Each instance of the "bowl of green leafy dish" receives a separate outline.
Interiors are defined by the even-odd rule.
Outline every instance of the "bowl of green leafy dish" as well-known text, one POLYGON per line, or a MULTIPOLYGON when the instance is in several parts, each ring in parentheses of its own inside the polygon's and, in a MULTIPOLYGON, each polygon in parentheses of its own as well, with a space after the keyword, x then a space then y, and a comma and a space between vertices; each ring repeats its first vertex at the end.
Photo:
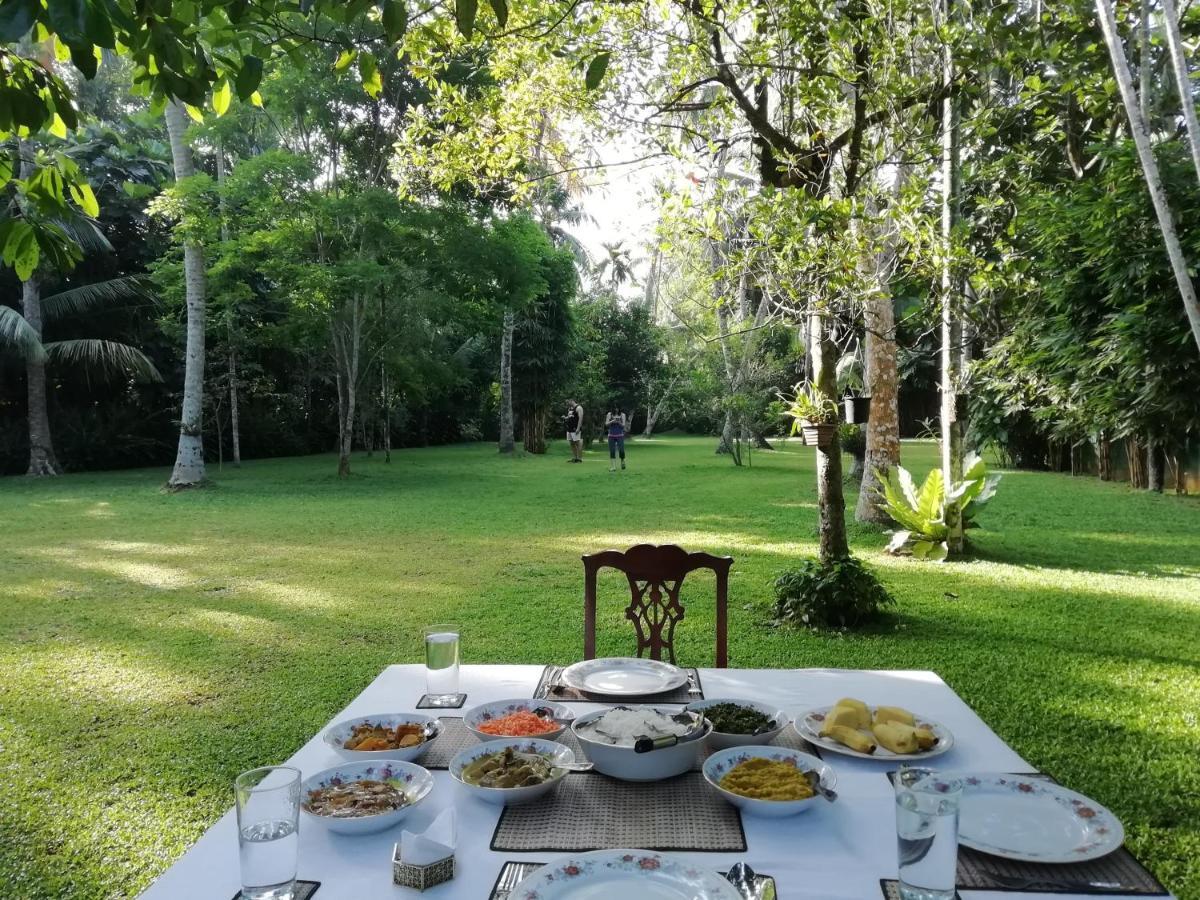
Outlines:
POLYGON ((691 703, 685 708, 703 715, 712 725, 712 730, 707 739, 708 747, 714 751, 740 746, 769 744, 791 722, 790 717, 783 711, 762 703, 739 699, 711 699, 691 703))

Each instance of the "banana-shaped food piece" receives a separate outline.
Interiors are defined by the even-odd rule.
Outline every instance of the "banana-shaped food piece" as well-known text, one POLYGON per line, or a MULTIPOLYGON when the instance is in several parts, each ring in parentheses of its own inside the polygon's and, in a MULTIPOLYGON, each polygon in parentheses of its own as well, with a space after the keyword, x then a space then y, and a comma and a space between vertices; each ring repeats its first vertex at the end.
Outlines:
POLYGON ((902 708, 889 706, 880 706, 876 708, 874 716, 874 724, 885 724, 890 722, 894 722, 910 726, 915 726, 915 718, 913 714, 907 710, 902 708))
POLYGON ((860 711, 856 708, 839 704, 830 709, 826 714, 823 725, 826 728, 837 726, 843 726, 853 729, 857 729, 869 723, 863 723, 863 717, 860 711))
POLYGON ((873 754, 876 749, 876 744, 862 732, 844 725, 834 725, 823 728, 819 734, 823 737, 828 737, 858 752, 866 754, 873 754))
POLYGON ((844 698, 836 702, 831 714, 839 709, 847 711, 839 715, 839 721, 835 724, 842 724, 852 728, 868 728, 871 724, 871 717, 869 709, 862 701, 852 698, 844 698))
POLYGON ((912 726, 896 722, 889 722, 875 725, 871 729, 878 743, 892 752, 902 754, 914 753, 918 751, 919 746, 915 731, 912 726))
POLYGON ((932 749, 938 742, 938 737, 931 729, 924 727, 919 727, 914 730, 919 749, 923 751, 932 749))

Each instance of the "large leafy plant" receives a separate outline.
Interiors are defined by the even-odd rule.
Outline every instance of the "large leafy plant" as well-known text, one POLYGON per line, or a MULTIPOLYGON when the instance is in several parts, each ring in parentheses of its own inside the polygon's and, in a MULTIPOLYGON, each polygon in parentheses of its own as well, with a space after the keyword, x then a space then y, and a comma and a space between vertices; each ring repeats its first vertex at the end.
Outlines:
POLYGON ((855 558, 848 557, 824 563, 812 559, 804 561, 799 568, 788 570, 780 574, 775 582, 777 620, 816 629, 844 629, 861 627, 880 621, 895 601, 872 571, 855 558))
POLYGON ((970 454, 965 462, 964 477, 947 492, 941 469, 932 469, 919 489, 909 472, 901 466, 897 467, 898 488, 877 472, 886 513, 900 526, 886 549, 891 554, 911 553, 915 558, 943 561, 948 555, 948 528, 945 521, 946 503, 959 503, 964 530, 976 526, 976 516, 995 494, 1001 475, 988 473, 985 462, 976 454, 970 454))

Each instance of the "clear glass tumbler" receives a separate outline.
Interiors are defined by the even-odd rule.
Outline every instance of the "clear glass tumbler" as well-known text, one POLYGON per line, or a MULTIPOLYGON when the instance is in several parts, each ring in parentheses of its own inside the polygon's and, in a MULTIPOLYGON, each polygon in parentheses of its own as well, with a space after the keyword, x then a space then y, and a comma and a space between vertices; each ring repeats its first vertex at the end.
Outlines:
POLYGON ((927 768, 903 767, 895 775, 896 816, 899 858, 899 889, 902 900, 954 900, 958 842, 958 818, 962 787, 960 779, 927 768))
POLYGON ((424 629, 426 661, 427 692, 431 706, 454 706, 459 692, 460 671, 460 629, 458 625, 440 624, 430 626, 424 629))
POLYGON ((243 900, 290 900, 294 897, 298 858, 298 831, 301 772, 293 767, 279 766, 253 769, 238 776, 235 785, 242 895, 243 900))

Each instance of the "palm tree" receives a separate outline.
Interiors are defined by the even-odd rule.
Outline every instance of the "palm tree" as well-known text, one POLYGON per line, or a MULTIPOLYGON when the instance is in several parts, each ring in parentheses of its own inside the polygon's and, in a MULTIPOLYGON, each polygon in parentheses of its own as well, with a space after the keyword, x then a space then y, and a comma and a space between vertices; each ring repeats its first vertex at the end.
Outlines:
POLYGON ((597 266, 595 275, 597 282, 604 281, 606 274, 610 287, 615 291, 626 281, 632 282, 634 278, 634 264, 630 250, 623 247, 623 242, 601 243, 606 255, 597 266))
POLYGON ((48 410, 45 379, 47 364, 79 366, 104 372, 119 372, 158 381, 162 379, 152 362, 139 349, 123 343, 104 339, 82 338, 45 342, 42 338, 43 323, 111 303, 148 296, 138 277, 127 276, 72 288, 47 297, 40 297, 40 285, 35 275, 23 284, 23 314, 8 306, 0 306, 0 346, 13 348, 26 361, 30 458, 27 474, 31 476, 54 476, 62 472, 53 447, 48 410))
MULTIPOLYGON (((206 274, 203 247, 194 239, 187 239, 183 247, 187 314, 185 376, 180 421, 180 433, 176 459, 168 487, 175 489, 200 486, 204 482, 206 473, 203 453, 202 424, 204 382, 206 274)), ((186 117, 182 103, 172 100, 166 104, 165 116, 176 181, 181 181, 195 174, 194 158, 186 137, 186 117)))

